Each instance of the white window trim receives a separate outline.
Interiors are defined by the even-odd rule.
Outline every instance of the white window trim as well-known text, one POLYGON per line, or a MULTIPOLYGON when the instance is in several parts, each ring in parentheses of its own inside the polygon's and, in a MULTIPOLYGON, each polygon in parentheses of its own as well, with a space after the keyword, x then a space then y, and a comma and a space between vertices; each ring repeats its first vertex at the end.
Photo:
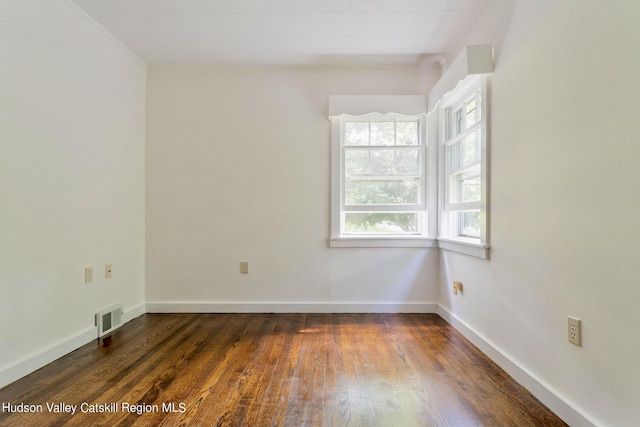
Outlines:
POLYGON ((438 247, 438 243, 435 239, 421 236, 408 236, 404 237, 388 236, 336 236, 330 238, 330 247, 341 248, 426 248, 431 248, 438 247))
POLYGON ((483 259, 489 259, 489 253, 490 247, 484 244, 480 244, 473 242, 467 242, 459 240, 452 240, 440 237, 437 240, 437 247, 444 250, 455 252, 483 259))

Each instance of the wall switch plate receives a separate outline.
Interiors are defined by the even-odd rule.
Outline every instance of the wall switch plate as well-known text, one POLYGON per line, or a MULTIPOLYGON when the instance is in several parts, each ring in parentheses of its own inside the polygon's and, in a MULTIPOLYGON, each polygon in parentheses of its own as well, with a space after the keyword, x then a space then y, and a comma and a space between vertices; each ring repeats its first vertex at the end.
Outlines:
POLYGON ((574 345, 581 346, 581 320, 568 316, 568 341, 574 345))
POLYGON ((245 261, 242 261, 240 264, 240 273, 243 274, 248 274, 249 272, 249 263, 245 261))
POLYGON ((458 292, 462 292, 463 288, 463 287, 462 283, 458 281, 454 281, 453 284, 453 290, 454 294, 458 295, 458 292))
POLYGON ((85 270, 85 283, 87 284, 92 282, 93 280, 93 268, 91 267, 86 267, 85 270))
POLYGON ((105 267, 105 279, 109 279, 112 278, 112 264, 106 264, 105 267))

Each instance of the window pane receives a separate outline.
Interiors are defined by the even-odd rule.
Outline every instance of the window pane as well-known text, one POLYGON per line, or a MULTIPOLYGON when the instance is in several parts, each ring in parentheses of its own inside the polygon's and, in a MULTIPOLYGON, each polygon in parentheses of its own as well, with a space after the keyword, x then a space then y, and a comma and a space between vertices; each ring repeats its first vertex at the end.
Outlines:
POLYGON ((463 139, 456 142, 449 147, 450 157, 450 172, 455 172, 464 169, 464 147, 465 149, 464 139, 463 139))
POLYGON ((466 127, 467 129, 473 126, 477 122, 479 118, 477 113, 478 109, 477 108, 477 104, 475 96, 466 104, 466 127))
POLYGON ((395 157, 395 150, 371 150, 371 174, 396 174, 397 169, 395 157))
POLYGON ((420 203, 420 179, 407 179, 405 180, 347 180, 345 183, 345 204, 350 205, 403 204, 416 204, 420 203))
POLYGON ((420 159, 419 150, 396 150, 396 154, 397 170, 399 174, 413 174, 420 175, 420 159))
POLYGON ((478 130, 464 138, 463 167, 468 167, 477 163, 480 161, 480 130, 478 130))
POLYGON ((390 175, 405 174, 420 175, 420 158, 418 150, 401 150, 386 149, 382 150, 371 150, 371 173, 376 174, 390 175))
POLYGON ((479 164, 480 160, 480 129, 466 136, 462 139, 449 146, 449 150, 450 172, 454 172, 479 164))
POLYGON ((458 236, 480 238, 480 213, 479 209, 474 211, 466 211, 457 213, 458 219, 458 236))
POLYGON ((463 130, 463 116, 462 107, 454 112, 453 132, 453 136, 459 135, 463 130))
POLYGON ((475 177, 466 179, 462 179, 460 184, 461 194, 461 202, 470 202, 479 201, 480 199, 481 186, 480 185, 480 176, 475 177))
POLYGON ((375 121, 371 123, 371 145, 394 145, 395 141, 395 122, 389 122, 375 121))
POLYGON ((458 203, 475 202, 481 200, 481 178, 479 174, 479 167, 475 167, 466 173, 453 175, 450 178, 450 182, 449 203, 458 203))
POLYGON ((390 175, 405 174, 420 175, 420 161, 419 150, 400 150, 388 149, 366 150, 350 150, 346 149, 346 168, 347 174, 368 173, 382 175, 390 175), (370 172, 368 169, 368 163, 367 150, 370 154, 370 172))
POLYGON ((418 145, 419 141, 418 136, 418 122, 414 121, 398 121, 396 124, 396 144, 401 145, 418 145))
POLYGON ((418 232, 418 214, 414 212, 408 213, 394 213, 396 212, 384 213, 380 212, 370 213, 359 212, 357 213, 345 213, 345 232, 350 233, 391 233, 395 234, 408 233, 414 233, 418 232))
POLYGON ((346 174, 369 174, 369 150, 359 149, 345 149, 345 168, 346 174))
POLYGON ((345 124, 345 145, 369 145, 369 122, 347 121, 345 124))

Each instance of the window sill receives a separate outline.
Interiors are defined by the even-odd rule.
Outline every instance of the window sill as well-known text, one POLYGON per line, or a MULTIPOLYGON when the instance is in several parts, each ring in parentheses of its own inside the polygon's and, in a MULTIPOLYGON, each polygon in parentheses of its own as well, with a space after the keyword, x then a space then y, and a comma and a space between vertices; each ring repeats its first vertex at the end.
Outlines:
POLYGON ((484 244, 440 238, 436 239, 420 236, 395 237, 373 236, 349 236, 347 237, 331 237, 329 241, 329 247, 336 248, 439 248, 443 250, 459 253, 483 259, 489 259, 489 246, 484 244))
POLYGON ((489 246, 484 244, 473 242, 455 240, 443 238, 437 238, 437 246, 444 250, 455 252, 483 259, 489 259, 489 246))
POLYGON ((342 248, 427 248, 434 248, 438 246, 436 239, 421 236, 411 236, 403 237, 391 236, 387 237, 383 236, 343 236, 337 237, 330 237, 329 243, 329 247, 342 248))

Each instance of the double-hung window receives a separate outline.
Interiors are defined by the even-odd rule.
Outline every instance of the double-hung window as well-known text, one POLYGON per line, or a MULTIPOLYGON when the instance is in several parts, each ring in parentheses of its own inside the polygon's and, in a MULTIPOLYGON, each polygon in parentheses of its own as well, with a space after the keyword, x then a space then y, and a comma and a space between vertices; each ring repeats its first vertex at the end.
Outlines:
POLYGON ((457 242, 484 245, 486 241, 486 118, 486 99, 485 80, 480 76, 470 76, 456 89, 440 108, 441 155, 442 183, 443 191, 439 239, 449 239, 457 242))
POLYGON ((419 118, 400 118, 387 115, 382 117, 348 118, 343 119, 342 172, 344 176, 342 194, 341 235, 419 235, 424 232, 425 222, 425 177, 424 168, 425 146, 422 135, 423 121, 419 118))
POLYGON ((356 115, 342 114, 332 117, 332 231, 331 246, 424 246, 427 234, 426 129, 426 114, 409 115, 394 113, 369 113, 356 115))

